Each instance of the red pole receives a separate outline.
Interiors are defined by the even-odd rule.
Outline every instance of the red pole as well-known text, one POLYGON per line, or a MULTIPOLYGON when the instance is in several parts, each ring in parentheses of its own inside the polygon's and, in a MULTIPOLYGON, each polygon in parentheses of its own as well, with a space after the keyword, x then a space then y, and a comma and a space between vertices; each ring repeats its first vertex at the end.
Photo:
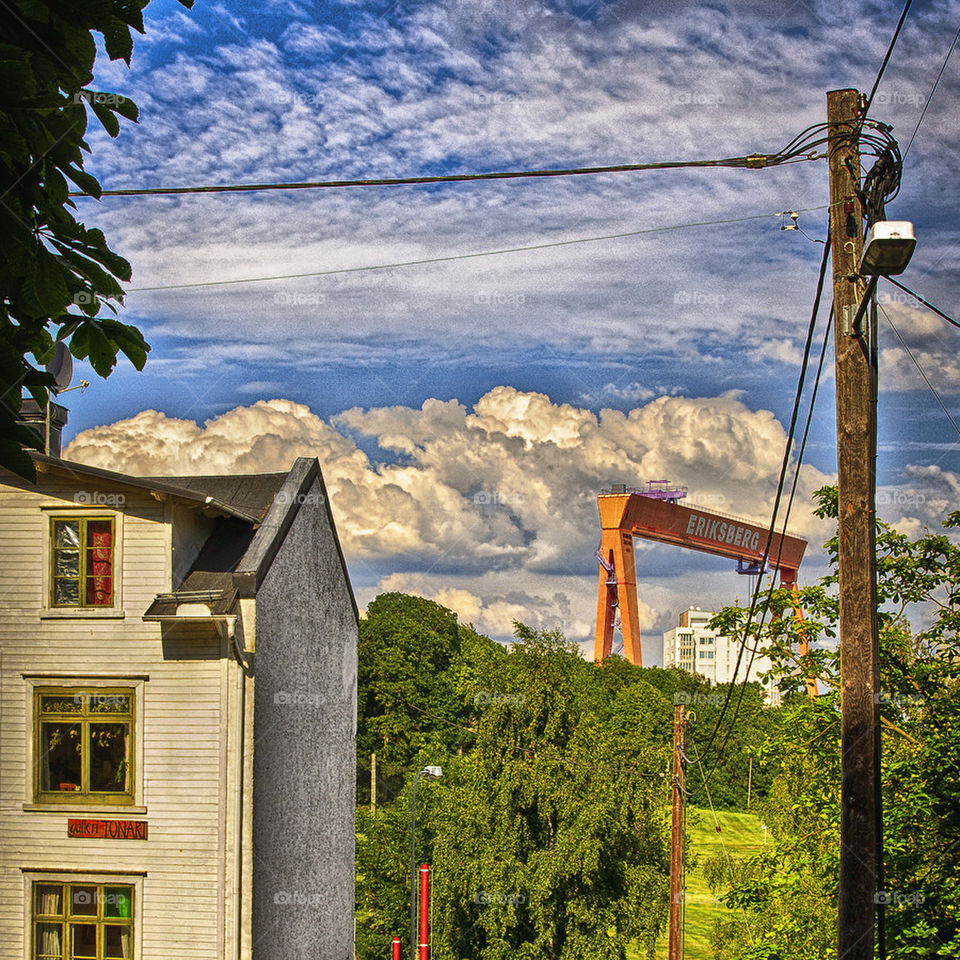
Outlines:
POLYGON ((420 868, 420 901, 419 914, 420 918, 419 931, 419 960, 428 960, 428 906, 429 868, 428 864, 422 864, 420 868))
POLYGON ((394 937, 392 943, 392 960, 401 960, 401 937, 394 937))

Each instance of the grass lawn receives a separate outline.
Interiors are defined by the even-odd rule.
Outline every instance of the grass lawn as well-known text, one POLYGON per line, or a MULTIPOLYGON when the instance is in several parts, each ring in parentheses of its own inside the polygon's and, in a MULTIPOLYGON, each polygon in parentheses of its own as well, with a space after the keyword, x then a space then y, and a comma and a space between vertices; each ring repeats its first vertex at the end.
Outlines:
MULTIPOLYGON (((731 915, 724 905, 716 904, 703 876, 702 865, 721 849, 721 835, 716 832, 713 816, 709 809, 690 807, 687 816, 687 828, 689 851, 695 858, 696 866, 686 871, 686 910, 684 956, 685 960, 712 960, 713 956, 709 940, 714 918, 731 915)), ((723 843, 731 856, 746 856, 761 849, 764 841, 764 831, 758 818, 754 814, 718 811, 717 816, 722 832, 723 843)), ((656 949, 656 960, 664 960, 667 956, 667 932, 666 927, 656 949)), ((642 960, 640 952, 628 952, 628 960, 642 960)))

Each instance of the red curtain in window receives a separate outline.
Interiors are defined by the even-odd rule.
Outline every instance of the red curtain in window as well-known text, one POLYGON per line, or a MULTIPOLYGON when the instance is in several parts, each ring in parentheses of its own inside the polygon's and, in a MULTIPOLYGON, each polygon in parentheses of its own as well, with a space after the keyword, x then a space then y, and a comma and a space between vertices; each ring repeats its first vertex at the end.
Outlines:
POLYGON ((112 541, 113 533, 111 521, 89 521, 87 525, 87 541, 88 553, 86 591, 86 603, 92 605, 110 605, 112 601, 112 541))

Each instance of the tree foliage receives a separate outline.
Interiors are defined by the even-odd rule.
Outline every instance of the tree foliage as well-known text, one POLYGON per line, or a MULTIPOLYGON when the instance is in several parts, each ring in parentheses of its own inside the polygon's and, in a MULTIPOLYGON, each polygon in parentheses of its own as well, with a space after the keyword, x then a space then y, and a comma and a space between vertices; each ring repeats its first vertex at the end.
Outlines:
MULTIPOLYGON (((418 852, 435 870, 433 946, 438 958, 621 958, 629 943, 648 951, 665 919, 667 904, 667 843, 674 706, 683 702, 697 718, 690 726, 690 756, 698 756, 728 691, 684 670, 637 667, 616 656, 597 667, 555 632, 534 632, 519 624, 510 650, 460 623, 452 612, 429 600, 394 593, 381 595, 370 604, 360 632, 358 732, 358 955, 365 960, 387 955, 393 935, 409 936, 411 782, 425 764, 441 764, 445 773, 440 781, 421 779, 417 796, 418 852), (368 811, 369 754, 377 752, 377 817, 368 811)), ((710 790, 715 806, 745 806, 748 762, 754 756, 754 797, 765 795, 773 776, 759 750, 779 721, 780 710, 764 708, 760 684, 747 684, 738 722, 710 790)), ((699 768, 687 767, 692 803, 704 793, 699 768)))
MULTIPOLYGON (((627 943, 638 941, 651 950, 666 913, 668 747, 649 736, 671 707, 660 692, 636 676, 631 684, 605 685, 602 669, 588 663, 557 633, 531 631, 519 626, 513 651, 490 659, 478 670, 458 666, 457 691, 463 703, 472 705, 473 746, 461 755, 443 757, 444 778, 422 786, 418 796, 418 847, 435 872, 434 954, 438 960, 532 958, 575 960, 623 959, 627 943)), ((358 853, 361 929, 357 931, 360 957, 382 956, 393 932, 408 930, 409 859, 409 791, 374 820, 362 813, 358 853)), ((426 751, 415 766, 442 758, 426 751)))
MULTIPOLYGON (((67 195, 72 188, 99 199, 102 188, 84 168, 84 154, 91 150, 85 138, 91 113, 112 138, 119 134, 120 118, 137 121, 138 109, 130 98, 91 89, 96 51, 94 32, 101 33, 108 58, 129 63, 133 47, 132 30, 143 33, 142 11, 148 0, 102 0, 96 3, 71 0, 9 0, 0 7, 0 392, 0 464, 32 480, 35 468, 22 447, 41 447, 38 433, 17 425, 24 389, 43 407, 54 380, 30 361, 42 364, 52 355, 55 339, 67 342, 74 357, 88 359, 99 376, 107 377, 121 352, 140 370, 150 348, 137 328, 101 313, 104 308, 114 314, 123 297, 122 282, 130 280, 130 264, 110 249, 102 230, 86 227, 75 215, 76 205, 67 195)), ((189 8, 193 0, 178 0, 189 8)))
MULTIPOLYGON (((879 521, 877 538, 881 687, 878 697, 881 722, 885 855, 885 881, 877 899, 883 903, 889 955, 899 958, 960 956, 960 891, 954 874, 960 845, 960 618, 960 550, 948 535, 928 532, 914 541, 879 521), (928 626, 912 631, 907 615, 924 618, 928 626)), ((798 698, 790 708, 787 722, 761 748, 780 768, 763 815, 775 839, 770 851, 738 865, 733 878, 713 864, 714 887, 726 891, 727 905, 746 914, 755 933, 753 942, 744 946, 740 921, 719 923, 714 940, 718 960, 805 960, 835 956, 840 835, 840 703, 837 688, 840 655, 834 645, 799 661, 789 647, 799 639, 798 627, 786 618, 756 635, 768 641, 782 671, 814 670, 826 694, 813 703, 798 698)), ((816 587, 804 592, 813 615, 802 628, 812 640, 836 635, 836 537, 826 544, 833 568, 816 587)), ((819 492, 819 515, 836 518, 836 488, 825 488, 819 492)), ((948 530, 960 529, 960 511, 943 521, 948 530)), ((782 595, 771 602, 782 607, 788 600, 782 595)))
MULTIPOLYGON (((369 758, 376 753, 382 777, 410 769, 419 753, 455 754, 473 739, 468 725, 474 712, 472 703, 457 687, 460 674, 486 670, 486 665, 506 655, 506 651, 493 641, 460 624, 452 611, 423 598, 388 592, 377 597, 368 607, 366 618, 361 621, 358 661, 359 695, 357 749, 362 769, 369 772, 369 758)), ((358 786, 369 791, 368 784, 361 775, 358 786)), ((370 796, 361 792, 362 801, 370 796)))

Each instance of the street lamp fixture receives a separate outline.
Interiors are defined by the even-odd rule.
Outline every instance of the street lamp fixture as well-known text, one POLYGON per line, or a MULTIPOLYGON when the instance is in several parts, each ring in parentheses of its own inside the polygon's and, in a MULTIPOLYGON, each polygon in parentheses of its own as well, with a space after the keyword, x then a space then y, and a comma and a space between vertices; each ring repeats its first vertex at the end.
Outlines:
POLYGON ((862 275, 875 276, 890 276, 902 274, 911 258, 916 246, 912 222, 906 221, 878 221, 870 226, 864 244, 859 270, 862 275))
POLYGON ((426 766, 417 773, 414 780, 411 805, 411 894, 410 917, 410 960, 416 960, 417 956, 416 947, 417 926, 416 895, 417 889, 416 874, 416 790, 418 781, 421 775, 426 775, 433 778, 440 778, 442 774, 442 767, 434 765, 426 766))
POLYGON ((912 223, 908 221, 878 221, 871 225, 866 236, 859 266, 859 274, 870 279, 856 312, 852 306, 843 307, 841 332, 848 336, 859 336, 861 320, 874 293, 880 276, 892 276, 901 274, 906 268, 913 254, 916 244, 912 223))

